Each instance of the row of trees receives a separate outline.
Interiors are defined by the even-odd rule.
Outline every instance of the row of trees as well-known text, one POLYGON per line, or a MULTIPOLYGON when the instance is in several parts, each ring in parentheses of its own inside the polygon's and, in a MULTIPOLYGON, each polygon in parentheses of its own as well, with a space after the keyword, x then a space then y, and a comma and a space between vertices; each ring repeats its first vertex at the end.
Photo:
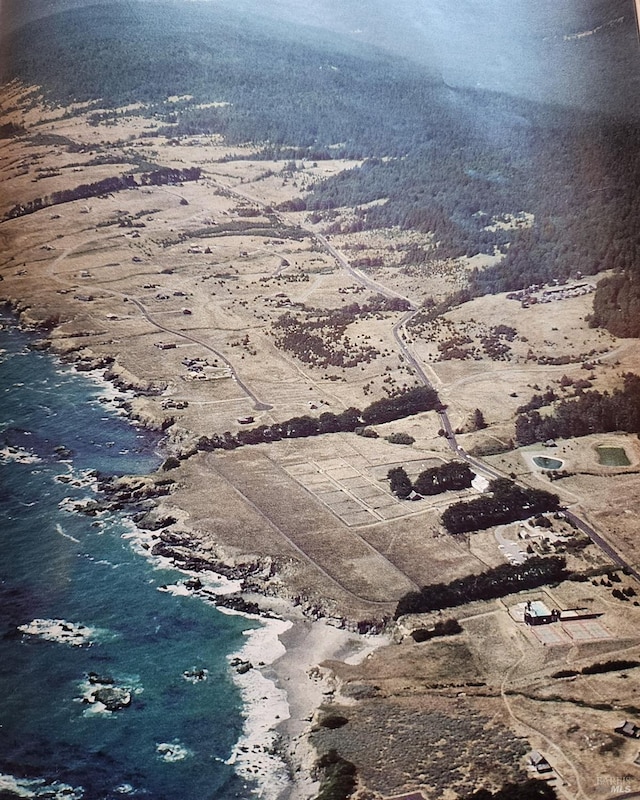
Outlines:
POLYGON ((452 608, 474 601, 499 598, 510 594, 562 581, 568 578, 565 559, 561 557, 532 557, 522 565, 503 564, 476 575, 465 576, 448 583, 439 583, 423 587, 419 592, 409 592, 399 600, 394 616, 397 620, 401 615, 423 613, 452 608))
POLYGON ((291 418, 283 422, 243 429, 234 434, 228 431, 221 435, 217 434, 201 437, 198 443, 198 450, 211 451, 218 449, 231 450, 243 446, 270 442, 288 438, 300 438, 340 432, 353 432, 364 425, 379 424, 426 411, 433 410, 440 407, 440 401, 435 390, 425 387, 416 387, 401 392, 391 397, 375 401, 363 410, 352 407, 338 414, 331 412, 323 412, 317 418, 306 415, 291 418))
POLYGON ((132 174, 120 176, 112 176, 90 184, 82 184, 74 188, 57 191, 48 196, 36 198, 30 202, 16 204, 5 215, 4 220, 12 219, 33 213, 45 208, 57 205, 101 196, 142 186, 153 185, 157 186, 198 180, 202 174, 200 168, 193 167, 182 169, 175 169, 163 168, 136 176, 132 174))
POLYGON ((470 487, 474 474, 466 463, 455 461, 435 467, 429 468, 421 472, 413 483, 403 467, 397 467, 390 469, 387 476, 390 482, 391 491, 399 497, 405 500, 414 491, 421 495, 433 495, 452 490, 462 490, 470 487))
POLYGON ((574 398, 558 403, 552 412, 543 417, 537 409, 520 414, 516 420, 516 439, 521 446, 557 438, 568 438, 603 432, 624 431, 631 433, 640 433, 640 376, 628 372, 624 377, 623 387, 612 392, 587 391, 574 398))
POLYGON ((556 511, 561 506, 558 496, 544 490, 524 488, 507 479, 496 479, 490 483, 489 489, 491 493, 467 502, 459 502, 448 507, 442 514, 442 523, 450 533, 455 534, 475 531, 496 525, 508 523, 549 511, 556 511))

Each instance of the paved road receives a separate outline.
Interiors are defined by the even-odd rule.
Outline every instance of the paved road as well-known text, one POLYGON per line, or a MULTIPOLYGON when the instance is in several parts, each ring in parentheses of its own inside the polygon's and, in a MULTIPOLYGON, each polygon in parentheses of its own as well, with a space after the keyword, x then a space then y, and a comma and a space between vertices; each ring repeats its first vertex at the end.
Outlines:
MULTIPOLYGON (((412 300, 383 286, 365 274, 351 267, 346 257, 321 235, 317 234, 316 238, 344 269, 362 285, 387 297, 401 298, 407 301, 412 309, 393 325, 393 336, 405 360, 411 367, 421 383, 430 388, 434 388, 421 364, 408 347, 401 332, 408 321, 417 313, 418 309, 412 300)), ((459 458, 465 461, 476 471, 492 479, 502 478, 506 476, 495 468, 468 454, 458 443, 446 409, 442 409, 438 411, 442 428, 452 451, 459 458)), ((587 523, 571 511, 565 511, 566 516, 583 532, 615 563, 640 582, 640 573, 625 561, 620 554, 587 523)))
POLYGON ((307 232, 314 236, 327 252, 335 258, 343 269, 347 272, 359 283, 372 291, 376 292, 390 299, 400 299, 406 301, 414 312, 417 310, 415 303, 409 298, 379 283, 361 271, 351 266, 347 258, 328 241, 326 237, 321 234, 308 231, 307 232))
POLYGON ((587 523, 571 511, 565 509, 564 513, 567 518, 572 522, 609 556, 611 560, 622 568, 640 582, 640 573, 625 561, 615 549, 605 540, 587 523))

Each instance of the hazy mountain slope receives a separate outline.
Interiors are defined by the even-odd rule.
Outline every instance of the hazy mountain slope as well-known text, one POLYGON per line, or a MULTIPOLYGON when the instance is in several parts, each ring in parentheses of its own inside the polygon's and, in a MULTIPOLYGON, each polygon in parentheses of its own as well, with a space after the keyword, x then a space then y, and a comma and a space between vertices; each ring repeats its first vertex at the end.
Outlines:
MULTIPOLYGON (((289 25, 306 26, 314 37, 330 31, 386 50, 416 62, 452 86, 482 88, 540 101, 615 113, 639 113, 636 99, 640 86, 634 4, 632 0, 466 0, 458 3, 451 0, 366 0, 314 0, 313 4, 293 0, 197 0, 181 0, 183 9, 197 5, 228 15, 238 14, 247 21, 270 18, 284 31, 289 25)), ((75 7, 95 5, 94 0, 0 0, 0 27, 7 31, 30 20, 75 7)), ((111 0, 111 4, 136 5, 123 0, 111 0)))
MULTIPOLYGON (((23 22, 10 37, 4 75, 42 84, 59 101, 98 99, 106 108, 140 100, 172 124, 171 134, 218 132, 232 142, 263 142, 270 155, 317 159, 336 154, 370 159, 363 168, 337 177, 316 188, 301 207, 321 214, 340 206, 361 207, 375 200, 384 202, 358 212, 358 227, 399 226, 435 232, 439 257, 492 251, 498 246, 506 255, 502 263, 475 276, 472 291, 499 291, 574 273, 614 268, 633 275, 637 269, 637 185, 640 178, 640 139, 637 122, 639 60, 633 4, 630 0, 580 0, 516 2, 468 0, 464 3, 400 1, 391 8, 376 0, 363 4, 354 0, 320 0, 309 7, 287 0, 275 0, 266 8, 252 0, 113 2, 68 9, 42 17, 44 6, 32 0, 11 20, 23 22), (532 229, 489 229, 491 217, 527 210, 536 216, 532 229), (194 100, 165 104, 171 95, 190 95, 194 100), (223 101, 223 107, 197 107, 206 101, 223 101)), ((598 305, 598 319, 607 324, 609 300, 598 305)), ((56 0, 46 8, 64 8, 74 0, 56 0)), ((3 13, 23 8, 4 0, 3 13)))

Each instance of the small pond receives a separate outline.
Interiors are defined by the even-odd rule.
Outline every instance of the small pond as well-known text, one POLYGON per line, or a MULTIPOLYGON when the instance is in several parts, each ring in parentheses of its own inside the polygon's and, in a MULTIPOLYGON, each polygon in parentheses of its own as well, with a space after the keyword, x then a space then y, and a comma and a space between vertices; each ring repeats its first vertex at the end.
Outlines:
POLYGON ((534 456, 533 459, 534 464, 539 467, 543 469, 550 470, 558 470, 563 466, 563 462, 561 460, 544 456, 534 456))
POLYGON ((601 445, 596 447, 596 451, 598 455, 599 464, 606 466, 618 467, 627 466, 631 463, 623 447, 601 445))

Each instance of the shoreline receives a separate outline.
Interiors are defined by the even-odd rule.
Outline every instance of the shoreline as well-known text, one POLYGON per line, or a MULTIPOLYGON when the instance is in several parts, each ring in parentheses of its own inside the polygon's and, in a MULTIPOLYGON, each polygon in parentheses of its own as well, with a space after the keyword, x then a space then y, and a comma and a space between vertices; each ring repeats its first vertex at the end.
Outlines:
MULTIPOLYGON (((187 522, 176 520, 165 528, 144 527, 145 520, 159 514, 162 497, 153 494, 154 476, 163 476, 160 465, 156 471, 146 476, 110 476, 105 480, 93 475, 90 484, 96 502, 74 507, 74 512, 90 516, 103 510, 122 511, 131 530, 122 536, 134 549, 157 567, 178 570, 186 579, 161 589, 172 594, 192 596, 214 606, 220 613, 239 615, 259 622, 261 626, 245 630, 246 642, 240 649, 228 656, 229 669, 241 692, 245 722, 242 733, 227 763, 233 765, 239 777, 257 783, 257 796, 271 800, 306 800, 317 792, 318 783, 311 777, 317 755, 308 737, 314 716, 324 701, 332 697, 336 689, 331 672, 321 666, 323 662, 343 658, 355 664, 374 649, 387 643, 386 636, 366 635, 330 624, 322 619, 310 619, 287 598, 260 594, 253 574, 251 591, 243 591, 243 570, 231 563, 213 563, 200 557, 197 541, 190 538, 187 522), (114 483, 126 485, 128 480, 149 481, 142 498, 129 504, 120 502, 114 483), (173 549, 176 540, 172 540, 174 523, 179 523, 178 546, 194 553, 196 569, 189 569, 173 549), (170 542, 163 542, 162 533, 168 531, 170 542), (239 664, 251 664, 247 671, 238 669, 239 664), (140 499, 146 509, 140 511, 140 499)), ((139 395, 134 387, 124 387, 115 381, 104 366, 79 368, 71 354, 62 354, 43 347, 60 364, 87 378, 97 389, 95 402, 103 402, 110 412, 126 418, 129 423, 139 428, 158 431, 132 414, 131 402, 139 395)), ((8 305, 8 312, 21 330, 35 335, 49 331, 23 322, 18 311, 8 305)))

